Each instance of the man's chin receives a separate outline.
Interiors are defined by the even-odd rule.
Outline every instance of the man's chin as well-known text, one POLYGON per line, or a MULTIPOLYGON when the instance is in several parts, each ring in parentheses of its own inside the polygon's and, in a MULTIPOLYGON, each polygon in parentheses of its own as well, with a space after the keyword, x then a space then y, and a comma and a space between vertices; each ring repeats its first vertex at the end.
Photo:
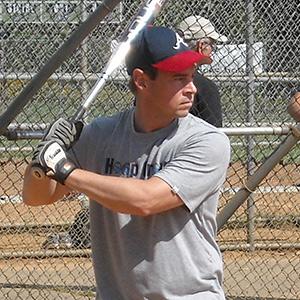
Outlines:
POLYGON ((182 118, 182 117, 186 117, 189 113, 189 110, 181 110, 177 112, 177 117, 182 118))

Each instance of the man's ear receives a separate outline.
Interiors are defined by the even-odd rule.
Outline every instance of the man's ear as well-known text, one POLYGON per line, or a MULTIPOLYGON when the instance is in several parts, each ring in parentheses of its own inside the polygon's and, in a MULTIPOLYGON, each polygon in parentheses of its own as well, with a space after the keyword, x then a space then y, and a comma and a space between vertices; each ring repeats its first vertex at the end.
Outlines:
POLYGON ((147 76, 143 70, 136 68, 133 72, 132 77, 137 89, 141 90, 147 87, 147 76))

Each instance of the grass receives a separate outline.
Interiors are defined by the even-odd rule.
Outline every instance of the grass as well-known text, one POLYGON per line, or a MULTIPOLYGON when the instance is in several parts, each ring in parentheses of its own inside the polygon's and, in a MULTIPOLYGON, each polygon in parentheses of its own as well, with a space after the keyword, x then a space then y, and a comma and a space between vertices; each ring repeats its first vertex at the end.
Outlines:
MULTIPOLYGON (((59 117, 71 118, 86 97, 83 84, 75 80, 65 81, 48 80, 42 88, 24 108, 14 121, 20 123, 50 123, 59 117)), ((132 105, 133 97, 126 86, 126 82, 123 83, 111 81, 105 85, 91 105, 87 119, 88 120, 100 115, 111 115, 132 105)), ((245 122, 245 115, 247 112, 247 94, 243 86, 222 86, 220 91, 222 95, 222 104, 224 112, 224 120, 226 124, 245 122)), ((252 111, 255 117, 255 122, 266 122, 272 125, 272 120, 279 121, 280 111, 285 104, 286 100, 284 97, 274 99, 273 103, 278 105, 272 109, 264 104, 266 100, 263 93, 264 87, 260 86, 256 92, 256 101, 252 111), (264 111, 260 111, 262 107, 265 107, 264 111)), ((258 162, 264 161, 273 151, 276 147, 276 144, 281 143, 285 137, 281 136, 254 136, 252 138, 255 143, 252 153, 253 158, 258 162)), ((1 111, 5 111, 7 107, 25 86, 27 82, 19 80, 0 81, 0 90, 4 99, 0 104, 1 111)), ((236 137, 232 136, 230 140, 232 144, 232 162, 239 161, 245 162, 248 156, 247 147, 247 137, 240 136, 236 137)), ((21 151, 23 147, 35 147, 38 142, 33 140, 19 141, 8 141, 2 137, 0 139, 0 147, 20 147, 21 151)), ((295 146, 283 160, 287 163, 300 163, 299 147, 295 146)), ((27 157, 23 151, 10 153, 6 152, 1 154, 1 159, 13 157, 17 159, 27 157)), ((290 118, 282 113, 281 116, 281 122, 290 118)), ((88 93, 93 88, 93 82, 87 88, 88 93)))
MULTIPOLYGON (((60 81, 49 80, 25 107, 15 120, 19 123, 49 123, 61 116, 67 118, 71 118, 82 103, 86 99, 83 94, 83 88, 80 83, 73 81, 66 82, 60 81)), ((133 97, 128 90, 124 88, 125 84, 122 88, 124 90, 120 90, 120 87, 110 82, 100 91, 97 97, 93 102, 89 115, 92 117, 99 115, 110 115, 130 105, 133 97)), ((8 106, 19 94, 26 84, 24 81, 16 80, 12 81, 0 82, 0 91, 5 91, 5 97, 3 102, 1 102, 0 107, 1 111, 5 111, 8 106)), ((89 85, 89 91, 92 89, 93 85, 89 85)))
MULTIPOLYGON (((266 160, 277 148, 281 143, 285 140, 286 136, 267 136, 263 135, 261 136, 253 136, 252 139, 254 143, 254 147, 251 150, 251 156, 255 162, 262 162, 266 160)), ((238 137, 234 136, 235 137, 230 137, 232 148, 232 161, 235 162, 239 161, 243 162, 247 161, 247 158, 250 154, 247 148, 247 137, 239 136, 238 137)), ((281 163, 288 164, 300 164, 300 151, 299 144, 294 146, 286 156, 282 158, 281 163)))

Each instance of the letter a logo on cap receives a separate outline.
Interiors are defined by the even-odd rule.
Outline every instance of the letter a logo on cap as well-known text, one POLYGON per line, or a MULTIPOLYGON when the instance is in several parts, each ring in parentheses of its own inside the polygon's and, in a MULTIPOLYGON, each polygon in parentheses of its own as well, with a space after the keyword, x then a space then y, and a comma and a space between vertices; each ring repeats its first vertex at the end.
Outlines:
POLYGON ((179 49, 181 44, 185 45, 187 48, 188 46, 184 41, 182 37, 180 37, 180 36, 177 32, 176 34, 176 43, 174 47, 173 45, 173 49, 177 50, 179 49))

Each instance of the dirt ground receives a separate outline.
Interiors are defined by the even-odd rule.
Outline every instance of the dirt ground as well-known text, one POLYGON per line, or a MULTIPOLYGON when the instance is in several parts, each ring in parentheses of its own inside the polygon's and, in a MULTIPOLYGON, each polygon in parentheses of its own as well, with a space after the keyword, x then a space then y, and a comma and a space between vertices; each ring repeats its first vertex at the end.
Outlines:
MULTIPOLYGON (((50 234, 57 232, 65 232, 74 219, 75 215, 81 208, 81 203, 75 196, 72 200, 64 200, 50 206, 29 208, 18 201, 14 202, 4 201, 0 206, 0 218, 2 222, 0 229, 0 267, 1 271, 0 280, 0 299, 94 299, 94 278, 89 250, 67 249, 51 250, 43 249, 42 245, 50 234)), ((273 245, 269 250, 257 248, 252 251, 238 251, 238 246, 246 244, 249 240, 249 236, 246 224, 247 219, 245 214, 247 203, 243 204, 230 220, 230 226, 226 226, 218 233, 218 241, 223 251, 225 275, 224 285, 227 294, 233 299, 257 299, 269 298, 284 299, 300 299, 300 283, 299 279, 300 269, 300 226, 298 222, 300 215, 300 202, 299 192, 291 191, 287 192, 258 192, 253 195, 256 217, 262 221, 256 222, 253 237, 256 244, 273 245), (274 244, 279 246, 274 250, 274 244)), ((26 165, 21 162, 1 163, 0 184, 0 200, 20 194, 23 175, 26 165)), ((300 182, 300 172, 295 165, 278 165, 261 184, 260 187, 293 186, 300 182)), ((220 210, 230 200, 233 194, 228 188, 236 188, 242 185, 246 172, 245 167, 241 164, 234 164, 230 167, 224 187, 226 191, 222 195, 220 199, 220 210)))

